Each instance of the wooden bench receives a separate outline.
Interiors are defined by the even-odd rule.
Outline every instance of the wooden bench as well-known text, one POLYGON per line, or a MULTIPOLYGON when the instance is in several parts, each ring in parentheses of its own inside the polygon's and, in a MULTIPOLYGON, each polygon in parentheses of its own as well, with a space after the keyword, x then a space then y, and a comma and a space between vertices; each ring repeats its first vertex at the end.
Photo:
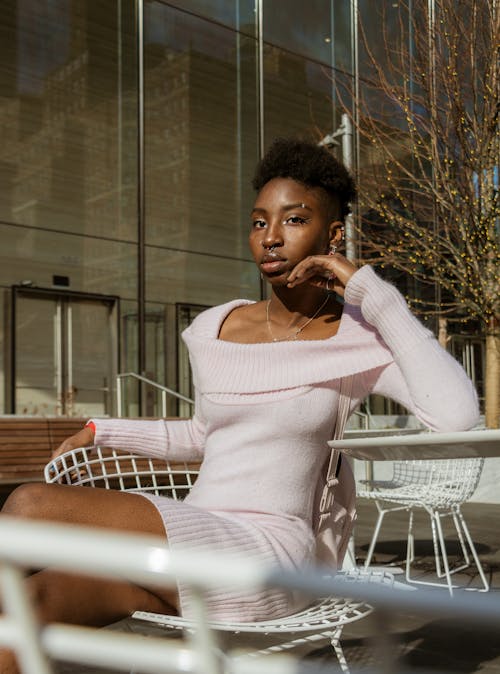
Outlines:
POLYGON ((80 418, 68 418, 56 417, 52 418, 22 417, 0 417, 0 485, 17 485, 25 482, 44 481, 43 472, 45 464, 49 461, 52 451, 66 438, 80 430, 88 419, 80 418))

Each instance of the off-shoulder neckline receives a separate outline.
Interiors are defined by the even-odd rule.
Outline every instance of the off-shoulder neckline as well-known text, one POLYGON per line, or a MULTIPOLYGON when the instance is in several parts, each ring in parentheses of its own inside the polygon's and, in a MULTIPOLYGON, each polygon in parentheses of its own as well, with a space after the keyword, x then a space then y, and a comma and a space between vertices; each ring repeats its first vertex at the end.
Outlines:
POLYGON ((350 312, 347 304, 344 304, 338 329, 335 335, 321 339, 308 340, 304 339, 261 342, 237 342, 230 340, 220 339, 219 335, 223 324, 232 311, 242 306, 258 303, 254 300, 236 299, 217 307, 223 310, 219 314, 215 327, 215 333, 212 337, 217 341, 226 344, 232 344, 244 346, 254 346, 305 343, 328 342, 337 338, 341 332, 344 332, 348 322, 344 319, 350 312))

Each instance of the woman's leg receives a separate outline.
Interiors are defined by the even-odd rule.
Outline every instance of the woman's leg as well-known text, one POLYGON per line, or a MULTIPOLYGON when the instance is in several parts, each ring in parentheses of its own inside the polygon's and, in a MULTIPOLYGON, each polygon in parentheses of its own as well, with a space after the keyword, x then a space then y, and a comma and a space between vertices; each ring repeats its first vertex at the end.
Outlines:
MULTIPOLYGON (((178 605, 178 599, 176 589, 150 590, 127 582, 96 579, 46 569, 33 574, 27 581, 42 622, 57 621, 89 625, 104 625, 128 616, 135 610, 175 613, 178 605)), ((138 533, 158 535, 166 539, 163 522, 157 510, 150 501, 136 494, 100 489, 57 485, 27 484, 16 489, 6 501, 1 513, 36 520, 68 523, 138 533)), ((10 672, 7 652, 0 652, 0 672, 10 672)))

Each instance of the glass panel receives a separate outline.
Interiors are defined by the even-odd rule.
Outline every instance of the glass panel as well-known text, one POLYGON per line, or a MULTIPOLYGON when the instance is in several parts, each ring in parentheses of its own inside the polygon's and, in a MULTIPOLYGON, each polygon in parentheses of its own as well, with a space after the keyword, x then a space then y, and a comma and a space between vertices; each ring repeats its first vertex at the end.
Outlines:
MULTIPOLYGON (((121 324, 120 328, 121 344, 121 373, 139 372, 138 361, 138 316, 137 303, 129 301, 121 304, 121 324)), ((118 413, 124 416, 136 417, 140 415, 139 404, 139 387, 137 381, 129 377, 121 379, 122 406, 118 413)))
MULTIPOLYGON (((407 127, 404 114, 395 94, 390 93, 391 86, 401 86, 404 74, 411 74, 411 63, 404 57, 411 55, 411 50, 408 46, 409 35, 408 6, 404 3, 385 0, 375 4, 364 0, 359 0, 359 14, 360 18, 359 41, 359 105, 362 127, 364 117, 379 125, 381 135, 388 139, 407 127), (380 67, 387 84, 385 94, 374 64, 380 67)), ((364 129, 360 135, 360 168, 371 166, 378 174, 364 180, 381 185, 385 184, 387 172, 384 166, 383 152, 380 151, 381 142, 374 143, 369 126, 367 133, 364 129)), ((392 146, 391 152, 407 154, 407 148, 401 139, 392 146)))
POLYGON ((351 10, 352 0, 334 0, 332 4, 333 26, 333 57, 332 66, 337 69, 351 73, 353 69, 352 62, 352 25, 351 10))
POLYGON ((245 258, 249 215, 253 198, 250 186, 258 152, 256 93, 256 43, 252 38, 155 2, 146 2, 145 64, 146 108, 146 235, 148 243, 178 249, 245 258))
POLYGON ((67 304, 67 322, 68 330, 67 339, 68 369, 66 385, 66 396, 65 415, 70 416, 90 417, 112 413, 113 390, 115 386, 117 351, 116 312, 113 305, 91 301, 78 301, 67 304))
MULTIPOLYGON (((167 341, 167 320, 165 308, 152 305, 146 307, 145 324, 145 341, 146 365, 144 376, 155 383, 168 386, 166 381, 167 341)), ((163 394, 161 390, 151 385, 145 384, 143 388, 143 415, 150 417, 166 416, 171 408, 171 400, 169 395, 163 400, 163 394)), ((124 342, 126 349, 126 362, 132 363, 137 351, 138 325, 138 316, 136 311, 127 311, 123 318, 123 326, 124 342)), ((137 379, 130 377, 125 377, 122 382, 123 398, 123 405, 122 409, 124 416, 133 416, 138 413, 138 397, 140 384, 137 379)), ((125 367, 124 372, 137 372, 137 365, 131 364, 125 367)))
MULTIPOLYGON (((397 61, 399 52, 398 48, 403 31, 408 31, 408 16, 406 3, 398 2, 391 0, 380 0, 376 3, 366 0, 358 0, 360 22, 359 39, 359 71, 360 77, 370 78, 373 68, 365 48, 368 47, 372 55, 381 66, 386 71, 392 57, 397 61)), ((408 62, 407 67, 411 67, 408 62)))
POLYGON ((35 286, 50 288, 53 284, 53 275, 60 275, 68 277, 71 290, 114 295, 135 299, 137 278, 136 265, 137 252, 136 245, 87 237, 80 237, 34 229, 0 224, 0 284, 7 286, 24 282, 31 283, 35 286))
POLYGON ((274 0, 263 4, 264 41, 285 49, 291 53, 298 54, 334 67, 351 69, 350 0, 307 0, 274 0))
POLYGON ((61 336, 62 320, 62 306, 56 299, 42 299, 30 297, 19 297, 16 306, 16 321, 15 325, 16 341, 16 413, 43 416, 54 416, 62 413, 61 384, 62 354, 61 336))
POLYGON ((265 139, 267 145, 277 136, 297 135, 318 141, 325 135, 332 132, 340 123, 340 109, 337 116, 334 114, 333 97, 334 87, 332 79, 332 71, 318 64, 276 47, 265 45, 264 54, 264 73, 265 139))
POLYGON ((100 234, 130 240, 136 239, 136 66, 134 4, 115 1, 100 3, 83 0, 42 2, 30 0, 5 0, 0 6, 0 176, 0 219, 39 227, 91 234, 100 234))
POLYGON ((146 253, 146 262, 148 301, 164 303, 167 299, 170 304, 178 302, 212 306, 240 297, 256 300, 260 299, 260 288, 259 275, 256 265, 252 262, 235 259, 220 258, 213 256, 148 247, 146 253))
POLYGON ((176 6, 180 9, 218 22, 251 35, 255 34, 255 30, 256 0, 168 0, 168 4, 176 6))

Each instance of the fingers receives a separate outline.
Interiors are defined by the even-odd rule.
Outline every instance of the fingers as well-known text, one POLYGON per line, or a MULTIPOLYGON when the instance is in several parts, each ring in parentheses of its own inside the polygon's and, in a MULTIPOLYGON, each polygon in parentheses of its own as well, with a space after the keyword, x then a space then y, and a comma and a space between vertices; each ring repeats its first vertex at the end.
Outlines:
POLYGON ((353 264, 340 254, 331 255, 309 256, 296 265, 288 277, 287 282, 287 287, 292 288, 302 283, 307 282, 312 285, 319 287, 327 288, 328 282, 328 289, 343 292, 343 289, 351 277, 357 269, 353 264))
POLYGON ((318 262, 315 257, 309 257, 300 262, 292 271, 288 277, 287 282, 288 287, 293 287, 307 281, 314 280, 314 284, 320 285, 322 283, 324 284, 328 278, 336 276, 335 275, 334 269, 318 262))
POLYGON ((55 449, 52 454, 52 460, 64 453, 75 448, 92 446, 94 443, 94 433, 90 427, 86 426, 79 432, 63 441, 60 446, 55 449))

